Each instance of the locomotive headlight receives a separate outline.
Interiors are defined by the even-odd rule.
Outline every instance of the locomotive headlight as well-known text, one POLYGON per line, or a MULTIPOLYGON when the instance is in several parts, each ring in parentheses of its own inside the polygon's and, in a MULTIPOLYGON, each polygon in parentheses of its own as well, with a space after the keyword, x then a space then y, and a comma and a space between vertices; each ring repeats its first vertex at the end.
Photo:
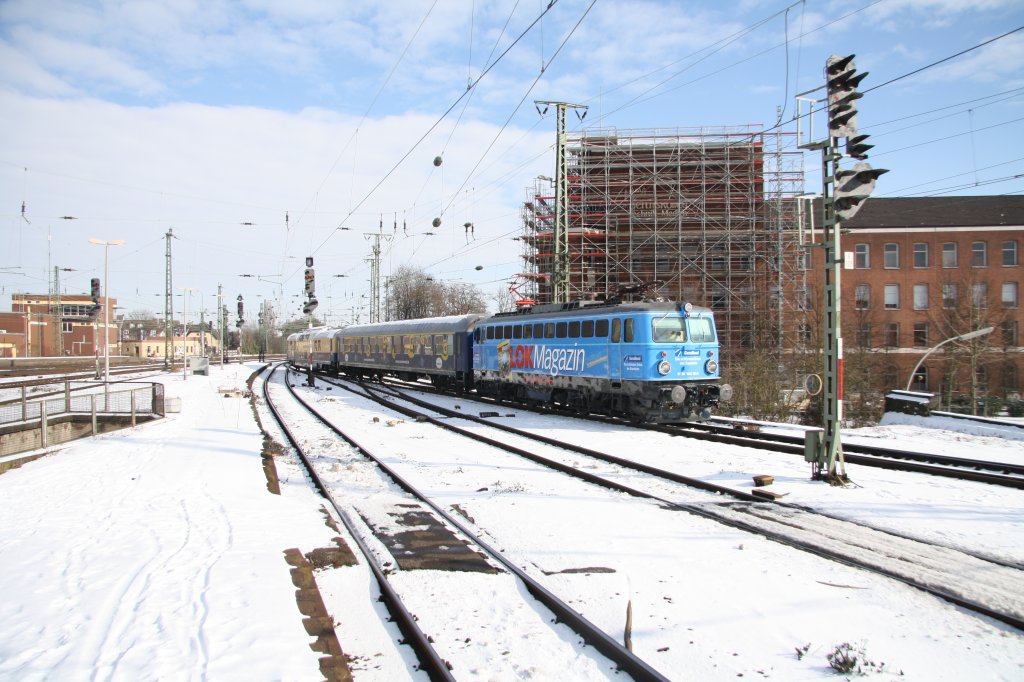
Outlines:
POLYGON ((727 401, 731 400, 734 392, 732 387, 728 384, 723 384, 719 386, 719 396, 720 400, 727 401))
POLYGON ((668 375, 671 370, 671 363, 666 360, 662 360, 658 365, 658 370, 659 374, 663 375, 668 375))
POLYGON ((709 374, 713 374, 718 370, 718 365, 716 361, 712 359, 708 359, 705 364, 705 371, 709 374))

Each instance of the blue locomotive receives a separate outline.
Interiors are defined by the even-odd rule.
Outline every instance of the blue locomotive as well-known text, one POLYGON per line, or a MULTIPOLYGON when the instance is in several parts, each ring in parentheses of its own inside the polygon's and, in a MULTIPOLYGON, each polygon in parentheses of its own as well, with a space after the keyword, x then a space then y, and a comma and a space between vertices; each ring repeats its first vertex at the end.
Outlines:
POLYGON ((664 423, 707 418, 719 401, 731 398, 731 387, 719 383, 719 346, 712 311, 687 304, 577 302, 531 307, 492 316, 466 315, 305 330, 288 338, 289 360, 298 367, 307 367, 312 356, 314 369, 363 378, 394 376, 404 380, 428 379, 438 388, 477 392, 500 399, 564 406, 583 412, 625 415, 637 421, 664 423))
POLYGON ((482 394, 537 403, 550 403, 586 412, 626 415, 641 422, 673 422, 710 417, 710 409, 731 396, 731 387, 719 384, 718 342, 712 311, 687 304, 655 303, 612 304, 576 302, 535 307, 496 315, 477 324, 474 333, 474 372, 477 390, 482 394))

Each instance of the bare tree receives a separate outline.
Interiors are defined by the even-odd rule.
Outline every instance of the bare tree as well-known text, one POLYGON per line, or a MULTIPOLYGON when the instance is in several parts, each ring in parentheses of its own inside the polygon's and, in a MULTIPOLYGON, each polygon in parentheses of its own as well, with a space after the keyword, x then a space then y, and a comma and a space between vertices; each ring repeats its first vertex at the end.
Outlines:
POLYGON ((423 270, 409 266, 401 266, 389 279, 388 312, 388 320, 398 320, 475 313, 482 313, 486 311, 486 303, 482 294, 477 287, 466 283, 446 283, 437 281, 423 270))

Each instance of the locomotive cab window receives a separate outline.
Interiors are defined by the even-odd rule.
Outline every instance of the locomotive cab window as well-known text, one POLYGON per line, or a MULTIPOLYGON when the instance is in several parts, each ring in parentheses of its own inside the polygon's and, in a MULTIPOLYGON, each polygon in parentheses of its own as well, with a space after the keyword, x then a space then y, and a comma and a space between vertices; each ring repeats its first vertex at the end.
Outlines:
POLYGON ((495 337, 495 327, 489 325, 486 329, 486 338, 489 340, 493 340, 495 337))
POLYGON ((677 316, 670 317, 666 316, 661 318, 657 318, 652 321, 652 336, 655 343, 680 343, 685 341, 686 337, 683 319, 677 316))
POLYGON ((715 335, 711 318, 697 317, 688 319, 688 326, 690 334, 690 340, 695 343, 707 343, 714 342, 715 335))

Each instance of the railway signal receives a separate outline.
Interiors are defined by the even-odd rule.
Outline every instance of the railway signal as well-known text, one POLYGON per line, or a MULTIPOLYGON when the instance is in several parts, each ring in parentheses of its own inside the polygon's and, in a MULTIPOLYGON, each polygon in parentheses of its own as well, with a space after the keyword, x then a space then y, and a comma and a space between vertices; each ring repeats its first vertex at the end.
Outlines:
POLYGON ((877 178, 889 171, 885 169, 873 169, 868 163, 857 163, 852 170, 838 170, 835 175, 835 189, 833 199, 833 205, 836 221, 840 222, 848 220, 855 215, 873 191, 877 178))
POLYGON ((100 304, 101 292, 101 282, 99 278, 92 278, 90 284, 91 291, 90 295, 93 303, 89 310, 89 318, 95 320, 97 318, 102 308, 100 304))
POLYGON ((829 129, 831 137, 841 137, 850 138, 857 135, 857 110, 855 102, 863 96, 857 89, 858 85, 868 73, 857 74, 852 55, 841 57, 832 55, 826 62, 826 69, 829 129))
POLYGON ((244 323, 244 306, 243 297, 240 293, 237 298, 237 312, 238 318, 236 322, 236 328, 241 328, 244 323))

